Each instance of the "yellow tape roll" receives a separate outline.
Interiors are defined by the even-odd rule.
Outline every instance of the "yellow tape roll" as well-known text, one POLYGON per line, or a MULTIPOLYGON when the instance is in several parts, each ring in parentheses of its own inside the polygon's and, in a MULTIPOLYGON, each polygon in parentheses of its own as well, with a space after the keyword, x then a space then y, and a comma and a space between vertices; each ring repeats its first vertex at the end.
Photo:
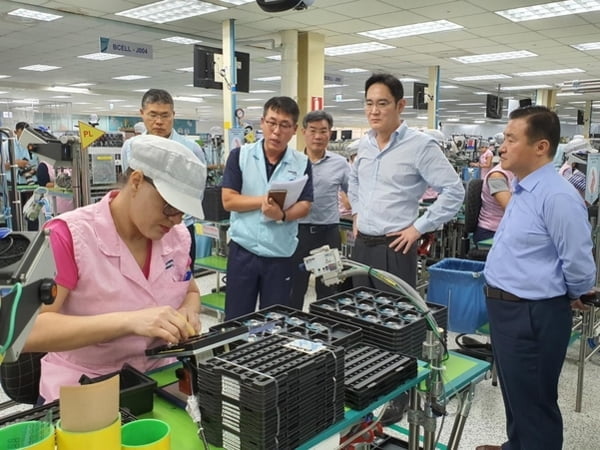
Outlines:
POLYGON ((56 432, 57 442, 57 450, 121 450, 121 421, 120 416, 110 425, 104 428, 98 430, 87 432, 71 432, 62 430, 60 420, 57 424, 56 432))

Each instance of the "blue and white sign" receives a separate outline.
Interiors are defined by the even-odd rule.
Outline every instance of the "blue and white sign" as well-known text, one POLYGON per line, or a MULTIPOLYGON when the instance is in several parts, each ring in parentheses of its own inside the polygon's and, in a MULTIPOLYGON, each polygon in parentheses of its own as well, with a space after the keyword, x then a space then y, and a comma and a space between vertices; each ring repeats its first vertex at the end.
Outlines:
POLYGON ((151 45, 118 40, 104 37, 100 37, 100 52, 140 58, 153 59, 153 49, 151 45))

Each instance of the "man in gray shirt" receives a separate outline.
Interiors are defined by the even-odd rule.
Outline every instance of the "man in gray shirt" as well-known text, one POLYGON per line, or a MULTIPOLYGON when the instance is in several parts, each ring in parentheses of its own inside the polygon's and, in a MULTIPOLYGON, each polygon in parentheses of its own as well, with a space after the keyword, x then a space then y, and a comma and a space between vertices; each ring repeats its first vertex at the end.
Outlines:
MULTIPOLYGON (((289 305, 297 309, 302 310, 309 278, 309 273, 299 267, 304 257, 308 256, 311 250, 328 244, 331 248, 341 248, 341 240, 339 226, 339 215, 338 194, 339 190, 347 192, 350 167, 345 158, 327 150, 333 124, 332 115, 322 110, 309 112, 304 118, 302 132, 305 138, 305 153, 308 157, 312 165, 314 199, 309 215, 299 220, 298 237, 298 245, 293 257, 295 268, 291 297, 289 305)), ((336 287, 326 287, 318 277, 315 284, 317 298, 321 298, 331 295, 337 291, 336 287)))

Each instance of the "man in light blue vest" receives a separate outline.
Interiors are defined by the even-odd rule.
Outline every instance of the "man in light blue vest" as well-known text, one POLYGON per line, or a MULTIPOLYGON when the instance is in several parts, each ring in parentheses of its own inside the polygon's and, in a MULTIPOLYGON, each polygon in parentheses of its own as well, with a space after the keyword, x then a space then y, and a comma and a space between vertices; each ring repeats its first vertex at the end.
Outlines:
POLYGON ((263 138, 256 142, 232 150, 228 158, 223 176, 222 199, 224 208, 231 212, 230 240, 227 269, 227 282, 225 307, 226 321, 255 311, 258 296, 261 309, 272 305, 289 303, 294 269, 292 258, 297 245, 298 220, 309 213, 313 197, 312 175, 310 162, 304 154, 287 146, 296 131, 299 114, 299 108, 295 101, 288 97, 273 97, 265 103, 261 120, 263 138), (281 208, 268 192, 273 182, 290 182, 305 176, 309 177, 296 202, 288 207, 281 208))
MULTIPOLYGON (((177 133, 173 127, 175 114, 173 97, 166 91, 161 89, 150 89, 142 96, 140 113, 146 130, 145 134, 157 135, 180 143, 192 151, 200 161, 206 165, 206 158, 200 146, 191 140, 177 133)), ((192 241, 190 250, 191 264, 192 270, 196 258, 195 231, 194 226, 195 218, 186 214, 183 219, 192 237, 192 241)), ((131 150, 131 140, 126 140, 121 151, 122 168, 124 173, 129 166, 129 162, 131 150)), ((202 216, 197 219, 203 219, 202 216)))

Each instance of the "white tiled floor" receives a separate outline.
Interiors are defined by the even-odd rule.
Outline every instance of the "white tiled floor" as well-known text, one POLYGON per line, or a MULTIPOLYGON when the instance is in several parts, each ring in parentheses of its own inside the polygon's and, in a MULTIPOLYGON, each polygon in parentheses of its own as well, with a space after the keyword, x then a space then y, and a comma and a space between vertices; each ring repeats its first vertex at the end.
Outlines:
MULTIPOLYGON (((600 389, 595 385, 600 377, 600 355, 595 355, 585 366, 585 376, 582 412, 578 413, 574 411, 578 367, 577 363, 579 343, 577 340, 569 349, 559 387, 559 401, 563 414, 565 439, 563 449, 568 450, 593 450, 600 449, 600 435, 597 431, 600 412, 600 389)), ((489 378, 478 383, 470 414, 465 426, 462 439, 458 448, 467 450, 474 449, 477 445, 488 444, 500 444, 505 438, 503 404, 499 387, 493 386, 489 378)), ((448 407, 448 413, 441 432, 440 443, 446 443, 451 431, 458 404, 457 400, 452 400, 448 407)), ((216 286, 214 274, 197 279, 202 292, 207 292, 216 286)), ((216 315, 205 313, 202 316, 203 330, 217 323, 216 315)), ((29 407, 21 405, 1 412, 0 416, 29 407)), ((306 307, 315 297, 311 286, 307 295, 306 307)), ((452 334, 448 339, 449 348, 456 348, 452 334)), ((0 402, 5 400, 4 394, 0 392, 0 402)), ((438 420, 438 431, 442 421, 438 420)))

